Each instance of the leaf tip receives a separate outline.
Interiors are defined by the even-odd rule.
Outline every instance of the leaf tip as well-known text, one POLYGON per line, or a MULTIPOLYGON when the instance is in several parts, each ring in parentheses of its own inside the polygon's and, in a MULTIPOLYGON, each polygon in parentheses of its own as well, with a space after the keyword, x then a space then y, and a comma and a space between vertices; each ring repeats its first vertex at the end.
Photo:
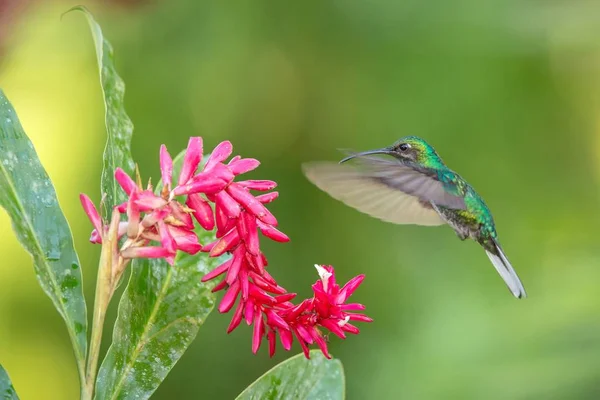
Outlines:
POLYGON ((83 5, 76 5, 78 6, 74 6, 69 9, 61 14, 60 18, 61 22, 65 15, 74 11, 78 11, 91 16, 91 14, 89 10, 83 5))

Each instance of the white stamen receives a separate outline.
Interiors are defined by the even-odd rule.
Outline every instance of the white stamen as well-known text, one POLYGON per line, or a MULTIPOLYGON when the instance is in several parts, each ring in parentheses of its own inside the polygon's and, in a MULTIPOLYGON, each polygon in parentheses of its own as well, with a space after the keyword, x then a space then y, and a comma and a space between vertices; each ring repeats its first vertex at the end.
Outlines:
POLYGON ((327 291, 328 283, 329 279, 332 275, 332 273, 327 271, 327 270, 320 265, 316 264, 315 265, 315 266, 323 284, 324 290, 327 291))
POLYGON ((345 325, 349 322, 350 318, 351 317, 347 316, 343 319, 345 320, 340 320, 338 321, 338 325, 339 327, 343 327, 345 325))

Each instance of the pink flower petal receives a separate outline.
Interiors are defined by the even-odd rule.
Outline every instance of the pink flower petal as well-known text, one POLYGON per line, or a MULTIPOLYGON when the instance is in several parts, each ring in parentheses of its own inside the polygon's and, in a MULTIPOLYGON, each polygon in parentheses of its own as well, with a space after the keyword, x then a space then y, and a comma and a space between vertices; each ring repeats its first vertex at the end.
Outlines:
POLYGON ((334 321, 330 319, 325 319, 320 321, 320 325, 332 332, 334 334, 342 339, 343 339, 347 338, 344 332, 340 326, 334 321))
POLYGON ((102 238, 97 229, 94 229, 91 234, 89 241, 94 244, 101 244, 102 242, 102 238))
POLYGON ((225 222, 225 226, 221 230, 217 230, 216 235, 217 239, 222 237, 235 228, 237 220, 235 219, 227 218, 225 222))
POLYGON ((210 205, 198 194, 192 194, 187 197, 186 204, 189 208, 194 210, 193 214, 195 218, 204 230, 210 231, 214 229, 215 223, 212 209, 210 205))
POLYGON ((127 234, 129 238, 135 238, 139 235, 140 221, 140 212, 139 208, 135 202, 138 198, 138 194, 137 190, 133 190, 129 198, 127 206, 127 215, 128 223, 127 234))
POLYGON ((171 157, 167 150, 166 146, 163 144, 160 148, 160 165, 162 180, 164 186, 170 189, 172 182, 173 162, 171 157))
POLYGON ((151 246, 141 247, 128 248, 120 252, 124 258, 164 258, 173 254, 163 247, 151 246))
POLYGON ((267 325, 271 327, 290 330, 288 329, 290 329, 287 323, 278 315, 277 315, 273 310, 270 309, 266 310, 267 321, 267 325))
POLYGON ((373 319, 365 315, 361 314, 348 314, 349 320, 353 321, 364 322, 373 322, 373 319))
POLYGON ((237 155, 233 157, 228 163, 229 167, 230 166, 232 165, 241 159, 241 156, 237 155))
POLYGON ((283 294, 276 296, 275 297, 277 303, 283 303, 288 302, 295 298, 298 295, 295 293, 287 293, 283 294))
POLYGON ((247 300, 249 296, 249 287, 250 283, 248 279, 248 275, 245 263, 243 260, 242 265, 242 266, 239 273, 239 279, 241 282, 242 299, 247 300))
POLYGON ((267 337, 269 344, 269 357, 273 357, 276 351, 276 335, 274 330, 270 329, 268 333, 267 332, 267 337))
POLYGON ((129 175, 118 166, 115 171, 115 178, 127 195, 131 195, 133 190, 138 188, 137 185, 129 175))
POLYGON ((227 287, 227 284, 224 278, 220 283, 215 286, 211 291, 213 293, 215 293, 227 287))
POLYGON ((251 325, 252 322, 254 318, 254 310, 255 312, 254 302, 250 299, 246 302, 244 312, 244 318, 246 321, 247 325, 251 325))
POLYGON ((88 196, 84 194, 80 194, 80 200, 83 208, 88 217, 92 223, 97 232, 103 232, 102 221, 100 216, 95 206, 91 200, 88 196))
POLYGON ((276 182, 269 180, 248 180, 244 181, 237 182, 242 186, 250 190, 265 191, 271 190, 278 186, 276 182))
POLYGON ((178 227, 170 225, 167 225, 168 230, 173 237, 174 238, 177 249, 185 252, 192 255, 197 254, 202 248, 197 235, 193 230, 186 229, 182 227, 178 227))
POLYGON ((217 240, 203 245, 201 251, 205 253, 210 253, 215 246, 218 242, 220 240, 217 240))
MULTIPOLYGON (((264 271, 261 275, 265 280, 273 285, 277 285, 277 283, 275 279, 266 271, 264 271)), ((267 266, 266 258, 262 257, 261 257, 263 260, 263 265, 267 266)))
POLYGON ((190 182, 184 185, 180 185, 175 188, 172 193, 176 196, 193 194, 200 193, 215 193, 219 191, 224 189, 227 184, 227 182, 217 178, 209 177, 201 177, 197 179, 195 176, 190 182))
POLYGON ((205 166, 204 170, 207 171, 214 167, 216 165, 224 161, 231 155, 232 151, 232 145, 230 141, 225 141, 217 145, 211 154, 205 166))
POLYGON ((235 328, 237 328, 242 320, 243 314, 244 304, 245 303, 240 301, 237 306, 235 310, 231 321, 228 327, 227 332, 228 334, 232 332, 235 328))
POLYGON ((245 235, 243 238, 248 252, 255 256, 259 255, 259 242, 257 225, 256 221, 256 217, 248 213, 242 213, 239 219, 243 219, 246 230, 245 235))
POLYGON ((336 301, 338 304, 343 303, 347 300, 360 285, 363 281, 366 275, 362 274, 355 277, 346 283, 337 296, 336 301))
POLYGON ((191 137, 189 140, 178 182, 178 186, 186 184, 194 174, 201 160, 202 156, 202 149, 203 147, 202 138, 198 137, 191 137))
POLYGON ((244 259, 243 254, 239 254, 238 249, 242 248, 241 246, 233 252, 232 261, 226 277, 228 284, 232 284, 238 277, 242 263, 244 259))
POLYGON ((251 253, 247 252, 245 255, 246 259, 247 260, 250 267, 256 271, 259 275, 263 276, 265 273, 264 265, 262 257, 253 255, 251 253))
POLYGON ((363 305, 358 303, 351 303, 347 304, 343 304, 341 305, 341 309, 345 311, 359 311, 364 310, 367 308, 363 305))
POLYGON ((217 257, 229 251, 239 243, 240 239, 239 234, 238 236, 237 230, 234 229, 221 238, 212 249, 210 252, 210 257, 217 257))
POLYGON ((219 312, 224 313, 228 312, 232 307, 240 291, 240 286, 238 280, 228 288, 221 302, 218 307, 219 312))
POLYGON ((294 333, 298 340, 302 348, 304 354, 307 359, 310 359, 310 354, 309 349, 306 343, 299 335, 297 330, 294 330, 294 333))
POLYGON ((289 237, 282 232, 271 226, 263 223, 262 221, 257 221, 259 229, 260 229, 263 235, 275 241, 280 242, 287 242, 290 240, 289 237))
POLYGON ((349 323, 347 323, 343 325, 340 328, 347 332, 353 334, 359 334, 360 332, 360 330, 356 327, 349 323))
POLYGON ((158 222, 158 229, 161 241, 161 245, 171 254, 175 254, 177 250, 176 244, 174 239, 170 233, 163 219, 158 222))
POLYGON ((221 237, 229 231, 225 230, 227 225, 228 225, 228 218, 225 212, 219 203, 215 203, 215 217, 217 229, 216 237, 219 238, 221 237))
POLYGON ((257 168, 260 164, 258 160, 250 158, 240 159, 235 161, 228 164, 231 171, 234 175, 239 175, 253 170, 257 168))
POLYGON ((228 184, 233 181, 235 176, 232 172, 228 166, 220 163, 209 169, 206 169, 202 172, 196 175, 193 179, 202 179, 213 178, 220 179, 224 181, 228 184))
POLYGON ((330 359, 332 358, 328 351, 327 345, 323 337, 318 333, 314 327, 313 327, 311 331, 311 335, 312 335, 314 340, 317 344, 326 358, 330 359))
POLYGON ((261 313, 256 313, 254 320, 253 338, 252 343, 252 353, 256 354, 261 345, 262 339, 264 335, 264 322, 261 313))
POLYGON ((152 191, 148 190, 143 190, 145 191, 138 192, 137 197, 135 203, 138 207, 140 211, 145 212, 160 208, 166 205, 167 201, 161 197, 155 195, 152 191))
POLYGON ((182 223, 185 228, 189 229, 194 229, 194 224, 191 215, 183 209, 183 207, 180 203, 172 200, 169 204, 172 212, 172 216, 178 221, 182 223))
POLYGON ((301 314, 306 311, 312 306, 312 302, 309 298, 303 301, 303 302, 291 309, 286 319, 289 321, 293 321, 294 320, 301 314))
POLYGON ((258 302, 262 304, 266 304, 271 305, 276 304, 276 300, 271 296, 261 289, 254 285, 250 285, 249 290, 251 298, 252 296, 258 302))
POLYGON ((120 204, 115 207, 119 213, 124 214, 128 211, 127 210, 128 201, 125 202, 120 204))
MULTIPOLYGON (((249 275, 252 279, 255 285, 264 290, 272 293, 279 294, 285 294, 286 290, 282 287, 278 285, 274 285, 268 282, 255 272, 251 271, 249 275)), ((279 299, 278 302, 282 302, 279 299)), ((290 300, 285 300, 288 301, 290 300)))
POLYGON ((313 304, 314 310, 318 315, 321 318, 328 318, 330 315, 329 301, 317 301, 317 299, 316 298, 313 304))
POLYGON ((117 229, 117 236, 120 240, 126 232, 127 234, 127 226, 130 224, 126 221, 121 221, 120 223, 119 221, 119 226, 117 229))
POLYGON ((247 210, 253 214, 262 221, 270 225, 277 225, 277 221, 273 215, 251 194, 242 186, 236 183, 231 183, 227 188, 228 193, 241 205, 247 210))
POLYGON ((314 340, 308 329, 301 325, 297 325, 296 328, 298 334, 302 340, 309 344, 313 344, 314 340))
POLYGON ((153 226, 160 220, 162 220, 167 217, 170 213, 170 209, 161 209, 153 210, 150 214, 146 214, 142 220, 141 224, 145 228, 149 228, 153 226))
POLYGON ((282 345, 282 347, 287 351, 291 350, 293 338, 292 333, 291 331, 283 330, 279 330, 280 341, 282 345))
POLYGON ((263 204, 266 204, 271 202, 275 200, 279 195, 279 193, 277 192, 272 192, 270 193, 259 195, 255 197, 256 199, 257 200, 263 204))
POLYGON ((233 259, 229 259, 202 277, 201 280, 202 282, 206 282, 213 279, 227 271, 231 264, 232 260, 233 259))
POLYGON ((234 219, 240 216, 241 209, 239 204, 229 195, 224 191, 219 191, 215 196, 216 202, 216 206, 221 208, 225 215, 229 218, 234 219))

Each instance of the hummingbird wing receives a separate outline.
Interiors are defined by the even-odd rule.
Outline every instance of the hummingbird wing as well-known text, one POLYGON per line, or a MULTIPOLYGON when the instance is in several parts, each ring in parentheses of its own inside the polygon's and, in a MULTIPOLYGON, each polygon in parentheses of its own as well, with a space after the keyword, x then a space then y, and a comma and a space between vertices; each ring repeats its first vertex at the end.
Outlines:
POLYGON ((370 156, 359 156, 354 159, 370 178, 380 181, 387 186, 414 196, 425 202, 452 209, 463 210, 467 209, 464 198, 461 194, 461 189, 457 184, 457 176, 451 170, 441 174, 438 170, 423 166, 419 164, 395 159, 386 159, 370 156))
POLYGON ((377 178, 350 165, 327 162, 313 162, 303 164, 303 171, 311 182, 334 198, 362 212, 382 220, 398 224, 441 225, 445 223, 429 203, 421 201, 418 197, 405 193, 377 178))

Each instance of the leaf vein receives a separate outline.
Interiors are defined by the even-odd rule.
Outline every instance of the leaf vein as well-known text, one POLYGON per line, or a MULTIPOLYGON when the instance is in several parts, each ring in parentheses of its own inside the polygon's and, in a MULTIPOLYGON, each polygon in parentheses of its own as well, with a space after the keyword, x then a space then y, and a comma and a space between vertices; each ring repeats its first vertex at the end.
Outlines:
POLYGON ((148 338, 144 338, 148 333, 151 326, 153 326, 160 305, 166 294, 166 289, 170 284, 173 272, 171 268, 167 274, 166 280, 157 298, 141 336, 138 344, 134 350, 131 357, 124 367, 125 367, 111 397, 111 400, 116 398, 124 384, 125 378, 129 373, 142 350, 145 345, 153 335, 148 338))
MULTIPOLYGON (((41 263, 45 268, 46 272, 50 278, 51 286, 54 292, 55 299, 50 299, 59 305, 59 312, 67 323, 67 330, 73 345, 74 350, 76 354, 78 368, 80 377, 84 377, 84 367, 82 361, 86 356, 82 356, 81 350, 74 331, 70 328, 74 325, 68 313, 64 302, 62 298, 60 289, 49 264, 43 255, 43 249, 38 239, 32 224, 21 201, 17 191, 4 165, 0 162, 0 167, 8 185, 14 195, 16 204, 23 219, 32 233, 32 241, 40 254, 43 261, 41 263)), ((31 254, 32 258, 36 261, 34 254, 31 254)))

